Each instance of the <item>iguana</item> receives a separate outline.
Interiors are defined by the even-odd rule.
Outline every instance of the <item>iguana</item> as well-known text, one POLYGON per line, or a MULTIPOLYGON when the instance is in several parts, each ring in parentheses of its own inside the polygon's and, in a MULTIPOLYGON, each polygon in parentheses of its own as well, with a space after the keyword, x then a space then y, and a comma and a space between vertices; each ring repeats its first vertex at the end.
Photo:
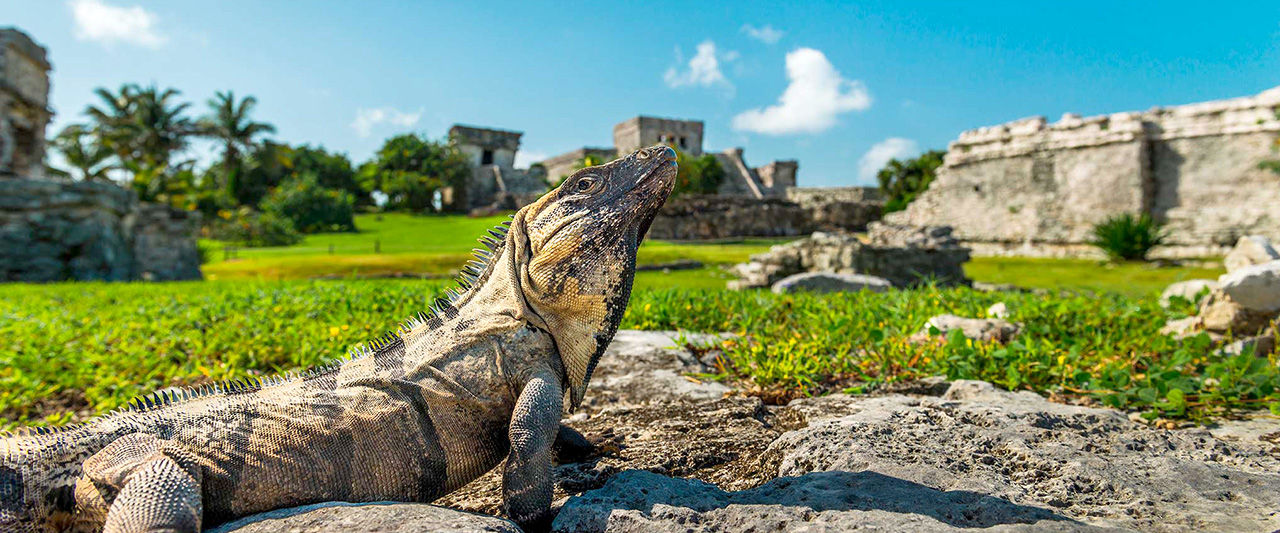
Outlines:
POLYGON ((460 287, 388 336, 356 350, 345 360, 303 373, 252 381, 237 381, 151 395, 79 426, 56 429, 26 429, 0 438, 0 531, 193 531, 264 511, 326 501, 431 501, 472 481, 508 458, 502 475, 506 514, 523 526, 547 527, 552 516, 552 446, 564 409, 578 408, 596 363, 618 328, 631 292, 637 249, 676 181, 675 152, 657 145, 601 166, 582 169, 481 240, 488 246, 461 272, 460 287))

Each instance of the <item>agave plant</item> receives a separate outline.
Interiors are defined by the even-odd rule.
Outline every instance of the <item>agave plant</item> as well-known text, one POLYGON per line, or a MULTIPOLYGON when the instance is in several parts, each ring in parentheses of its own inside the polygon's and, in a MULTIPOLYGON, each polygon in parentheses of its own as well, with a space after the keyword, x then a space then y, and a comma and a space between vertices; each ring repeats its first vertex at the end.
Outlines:
POLYGON ((1135 216, 1129 213, 1112 216, 1093 228, 1094 240, 1090 243, 1101 249, 1113 260, 1144 260, 1152 248, 1164 242, 1166 235, 1161 226, 1146 214, 1135 216))

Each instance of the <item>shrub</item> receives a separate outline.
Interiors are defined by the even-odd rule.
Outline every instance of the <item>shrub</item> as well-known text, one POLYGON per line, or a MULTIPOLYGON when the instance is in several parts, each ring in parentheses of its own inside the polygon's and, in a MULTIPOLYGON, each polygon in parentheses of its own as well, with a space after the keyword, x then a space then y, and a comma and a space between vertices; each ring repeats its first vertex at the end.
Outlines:
POLYGON ((915 158, 905 160, 891 159, 877 175, 879 187, 885 198, 884 214, 905 209, 910 202, 927 190, 936 175, 936 169, 941 166, 946 152, 939 150, 931 150, 915 158))
POLYGON ((725 171, 713 154, 708 154, 695 158, 679 150, 677 156, 678 171, 673 196, 685 194, 714 194, 718 191, 725 178, 725 171))
POLYGON ((1093 228, 1094 239, 1091 244, 1103 250, 1112 260, 1144 260, 1150 250, 1164 241, 1165 235, 1160 226, 1146 214, 1138 216, 1127 213, 1113 216, 1093 228))
POLYGON ((208 237, 215 239, 230 242, 249 247, 284 246, 295 244, 302 240, 302 236, 297 231, 292 221, 271 213, 262 213, 243 207, 235 212, 224 211, 219 213, 219 218, 207 227, 208 237))
POLYGON ((291 221, 296 229, 303 233, 311 233, 331 231, 355 231, 354 214, 354 199, 350 193, 322 187, 314 174, 309 173, 287 181, 273 191, 263 200, 262 207, 263 212, 291 221))

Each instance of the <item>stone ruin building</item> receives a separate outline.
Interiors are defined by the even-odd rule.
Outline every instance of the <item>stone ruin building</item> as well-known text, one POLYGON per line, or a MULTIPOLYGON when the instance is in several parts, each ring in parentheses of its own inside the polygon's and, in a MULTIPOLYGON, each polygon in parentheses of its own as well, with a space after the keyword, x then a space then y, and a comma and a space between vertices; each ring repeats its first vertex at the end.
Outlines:
MULTIPOLYGON (((619 123, 613 129, 614 148, 584 147, 553 157, 542 162, 548 177, 553 181, 573 173, 575 164, 588 155, 609 161, 648 146, 666 144, 695 157, 703 156, 703 133, 704 125, 703 121, 637 116, 619 123)), ((795 160, 779 160, 760 167, 750 167, 746 162, 740 147, 713 154, 725 170, 726 178, 719 191, 720 195, 740 196, 759 199, 785 197, 788 188, 795 187, 798 164, 795 160)))
POLYGON ((1280 240, 1280 175, 1258 167, 1261 161, 1280 158, 1274 143, 1280 131, 1280 86, 1255 96, 1083 118, 1068 113, 1055 123, 1036 117, 964 132, 949 146, 945 161, 931 187, 904 211, 890 215, 887 221, 918 226, 947 225, 978 254, 1079 255, 1095 253, 1088 244, 1093 226, 1116 213, 1147 214, 1169 230, 1168 246, 1156 250, 1156 255, 1188 257, 1221 254, 1242 236, 1257 234, 1280 240))
POLYGON ((20 176, 38 177, 43 174, 44 132, 52 114, 47 105, 49 90, 48 72, 51 68, 45 50, 20 31, 10 28, 0 28, 0 176, 20 176))
POLYGON ((446 190, 443 196, 443 203, 452 210, 468 212, 477 209, 513 209, 531 202, 548 189, 546 174, 536 167, 532 169, 518 169, 514 167, 515 157, 520 145, 521 132, 457 125, 449 129, 449 140, 467 157, 472 168, 472 174, 463 191, 446 190))
POLYGON ((0 29, 0 281, 125 280, 180 280, 201 278, 196 238, 199 227, 199 215, 164 206, 139 202, 134 192, 109 183, 60 181, 46 178, 43 171, 46 127, 52 115, 48 107, 50 65, 45 50, 17 29, 0 29))

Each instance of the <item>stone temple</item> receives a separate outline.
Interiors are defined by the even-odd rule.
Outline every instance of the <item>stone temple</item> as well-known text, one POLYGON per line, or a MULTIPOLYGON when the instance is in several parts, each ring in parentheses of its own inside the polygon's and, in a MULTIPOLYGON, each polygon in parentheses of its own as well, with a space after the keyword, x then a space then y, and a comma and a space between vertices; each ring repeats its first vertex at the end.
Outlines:
POLYGON ((454 125, 449 131, 449 139, 467 158, 473 170, 464 190, 456 191, 451 188, 444 191, 442 200, 445 206, 454 211, 467 211, 486 208, 501 209, 513 209, 529 203, 547 190, 546 174, 537 167, 530 169, 515 169, 514 164, 522 133, 518 132, 461 125, 454 125))
POLYGON ((45 50, 20 31, 10 28, 0 28, 0 175, 37 177, 43 174, 44 132, 52 116, 48 106, 49 83, 47 74, 51 68, 45 50))
POLYGON ((1263 235, 1280 241, 1280 174, 1259 167, 1263 161, 1280 159, 1276 138, 1280 133, 1280 90, 1280 86, 1254 96, 1084 118, 1069 113, 1054 123, 1035 117, 964 132, 950 146, 933 185, 904 211, 886 216, 888 222, 920 226, 952 225, 956 236, 980 254, 1040 255, 1082 255, 1096 253, 1088 244, 1094 225, 1118 213, 1147 214, 1168 229, 1167 246, 1157 249, 1155 255, 1192 257, 1222 254, 1243 235, 1263 235))
MULTIPOLYGON (((554 181, 575 171, 574 164, 589 155, 608 161, 628 154, 640 148, 660 144, 666 144, 695 157, 703 156, 703 133, 704 125, 703 121, 637 116, 619 123, 613 129, 614 147, 584 147, 542 161, 548 179, 554 181)), ((760 167, 751 167, 746 163, 741 147, 713 154, 726 172, 726 178, 718 193, 722 195, 742 196, 760 199, 785 197, 788 187, 795 187, 798 164, 795 160, 779 160, 760 167)))
POLYGON ((49 92, 48 70, 52 69, 45 50, 19 30, 0 28, 0 281, 121 280, 184 280, 201 278, 196 237, 199 226, 199 215, 164 205, 139 202, 134 192, 108 182, 75 182, 50 179, 43 172, 46 128, 53 113, 47 107, 49 92))

